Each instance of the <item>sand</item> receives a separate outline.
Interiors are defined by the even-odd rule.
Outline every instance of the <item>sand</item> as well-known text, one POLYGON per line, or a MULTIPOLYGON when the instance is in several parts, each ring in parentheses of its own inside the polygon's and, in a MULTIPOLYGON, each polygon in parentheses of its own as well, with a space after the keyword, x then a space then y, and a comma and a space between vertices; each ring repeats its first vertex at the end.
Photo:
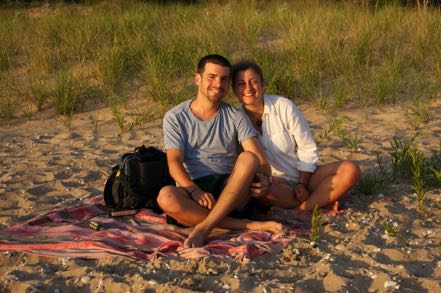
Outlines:
MULTIPOLYGON (((12 251, 0 254, 0 292, 189 292, 198 291, 221 292, 389 292, 441 292, 441 228, 440 189, 429 189, 426 195, 427 212, 422 216, 418 211, 415 197, 408 181, 396 180, 379 193, 371 196, 353 193, 349 208, 343 215, 335 217, 322 230, 315 246, 307 238, 299 237, 278 254, 267 254, 245 263, 236 262, 218 263, 210 259, 188 260, 173 260, 162 258, 151 261, 134 261, 119 257, 94 260, 41 257, 12 251), (384 229, 385 220, 399 232, 397 236, 389 236, 384 229)), ((0 124, 0 229, 11 226, 58 207, 79 204, 86 198, 102 194, 103 186, 112 166, 116 163, 120 155, 142 144, 163 147, 161 119, 157 119, 120 135, 109 108, 103 107, 74 115, 70 130, 65 126, 62 120, 48 111, 34 116, 30 122, 22 118, 12 120, 10 125, 0 124), (96 133, 90 115, 95 115, 99 120, 96 133)), ((305 104, 301 108, 316 135, 323 133, 336 116, 345 117, 344 128, 358 134, 358 145, 355 151, 345 145, 335 133, 321 139, 320 147, 322 163, 344 158, 356 160, 364 170, 376 168, 376 152, 383 154, 386 167, 390 169, 390 139, 395 132, 410 138, 413 132, 405 106, 397 105, 368 108, 364 110, 350 109, 340 113, 316 111, 313 106, 305 104)), ((421 136, 418 140, 419 147, 428 154, 439 149, 441 133, 441 100, 430 101, 432 120, 427 124, 421 125, 421 136)), ((135 101, 141 106, 145 106, 146 101, 135 101)))

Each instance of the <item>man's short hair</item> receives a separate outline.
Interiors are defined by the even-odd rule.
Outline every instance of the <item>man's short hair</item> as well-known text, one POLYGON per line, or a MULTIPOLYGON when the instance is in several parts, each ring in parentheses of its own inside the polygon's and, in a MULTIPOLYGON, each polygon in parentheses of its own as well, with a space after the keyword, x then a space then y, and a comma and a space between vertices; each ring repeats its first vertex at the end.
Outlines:
POLYGON ((263 72, 261 68, 256 62, 249 60, 243 60, 234 64, 232 67, 230 76, 232 85, 234 87, 237 81, 237 76, 240 72, 245 71, 249 69, 253 70, 260 78, 262 83, 264 83, 264 79, 263 72))
POLYGON ((212 54, 202 57, 198 63, 197 71, 200 75, 201 74, 203 73, 205 69, 205 65, 208 63, 211 63, 216 64, 225 67, 229 68, 231 71, 231 65, 229 61, 224 57, 220 55, 216 54, 212 54))

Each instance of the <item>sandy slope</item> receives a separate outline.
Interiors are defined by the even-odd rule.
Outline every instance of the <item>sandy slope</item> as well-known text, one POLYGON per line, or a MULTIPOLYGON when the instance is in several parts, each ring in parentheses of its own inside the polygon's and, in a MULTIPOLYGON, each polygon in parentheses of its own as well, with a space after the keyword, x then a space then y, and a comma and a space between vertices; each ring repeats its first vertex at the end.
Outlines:
MULTIPOLYGON (((181 261, 162 259, 151 262, 135 262, 120 258, 93 260, 48 258, 13 252, 0 253, 0 292, 142 292, 146 291, 183 292, 197 291, 234 292, 250 291, 255 292, 340 292, 427 291, 436 292, 441 290, 441 224, 439 203, 441 190, 430 190, 427 194, 428 214, 420 219, 414 197, 408 183, 393 182, 380 194, 375 196, 353 195, 352 207, 342 216, 336 217, 324 230, 316 248, 311 246, 308 239, 300 238, 277 255, 265 255, 247 263, 215 263, 209 259, 181 261), (386 237, 383 226, 385 220, 402 232, 397 237, 386 237)), ((95 134, 89 117, 93 112, 75 115, 71 129, 66 129, 61 119, 51 118, 23 122, 13 121, 10 127, 0 126, 0 228, 8 227, 59 206, 79 203, 83 198, 101 194, 108 172, 120 155, 141 144, 162 147, 161 120, 155 120, 120 137, 115 123, 111 118, 109 109, 100 109, 98 130, 95 134)), ((353 152, 334 135, 324 138, 320 145, 323 162, 346 158, 357 160, 363 169, 376 167, 376 152, 384 154, 386 165, 391 136, 397 132, 410 137, 412 131, 402 106, 385 106, 380 108, 370 108, 366 111, 354 110, 338 115, 346 117, 345 128, 358 135, 359 151, 353 152)), ((426 153, 439 148, 441 133, 441 101, 431 103, 432 121, 423 126, 419 145, 426 153)), ((302 110, 316 134, 322 133, 337 114, 318 112, 311 106, 303 106, 302 110)))

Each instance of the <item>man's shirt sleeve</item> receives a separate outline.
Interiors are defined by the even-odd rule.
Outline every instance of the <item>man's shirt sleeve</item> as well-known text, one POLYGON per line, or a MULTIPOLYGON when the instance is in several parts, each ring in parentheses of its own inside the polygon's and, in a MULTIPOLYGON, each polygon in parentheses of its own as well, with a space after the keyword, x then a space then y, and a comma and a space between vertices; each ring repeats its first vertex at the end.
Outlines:
POLYGON ((251 123, 251 122, 244 112, 240 110, 236 110, 236 125, 238 133, 238 140, 241 144, 244 140, 257 136, 257 132, 256 131, 251 123))
POLYGON ((182 130, 175 114, 171 112, 167 112, 163 120, 163 125, 164 141, 165 149, 184 149, 184 145, 182 133, 182 130))

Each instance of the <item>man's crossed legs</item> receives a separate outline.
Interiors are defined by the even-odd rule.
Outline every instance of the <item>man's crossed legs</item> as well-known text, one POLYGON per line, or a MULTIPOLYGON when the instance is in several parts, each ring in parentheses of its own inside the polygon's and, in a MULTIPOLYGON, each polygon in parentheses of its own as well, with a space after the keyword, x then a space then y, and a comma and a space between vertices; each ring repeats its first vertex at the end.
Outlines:
POLYGON ((281 232, 283 228, 282 224, 272 221, 254 221, 247 219, 238 219, 227 216, 233 211, 246 205, 250 198, 249 192, 249 188, 252 181, 258 168, 258 159, 252 152, 242 152, 238 158, 226 185, 213 208, 210 210, 200 205, 189 197, 189 193, 180 187, 170 186, 164 187, 160 192, 157 200, 159 205, 164 212, 182 224, 195 227, 184 243, 184 247, 198 247, 203 246, 205 240, 214 227, 236 230, 243 230, 248 229, 252 230, 269 231, 275 233, 281 232))

